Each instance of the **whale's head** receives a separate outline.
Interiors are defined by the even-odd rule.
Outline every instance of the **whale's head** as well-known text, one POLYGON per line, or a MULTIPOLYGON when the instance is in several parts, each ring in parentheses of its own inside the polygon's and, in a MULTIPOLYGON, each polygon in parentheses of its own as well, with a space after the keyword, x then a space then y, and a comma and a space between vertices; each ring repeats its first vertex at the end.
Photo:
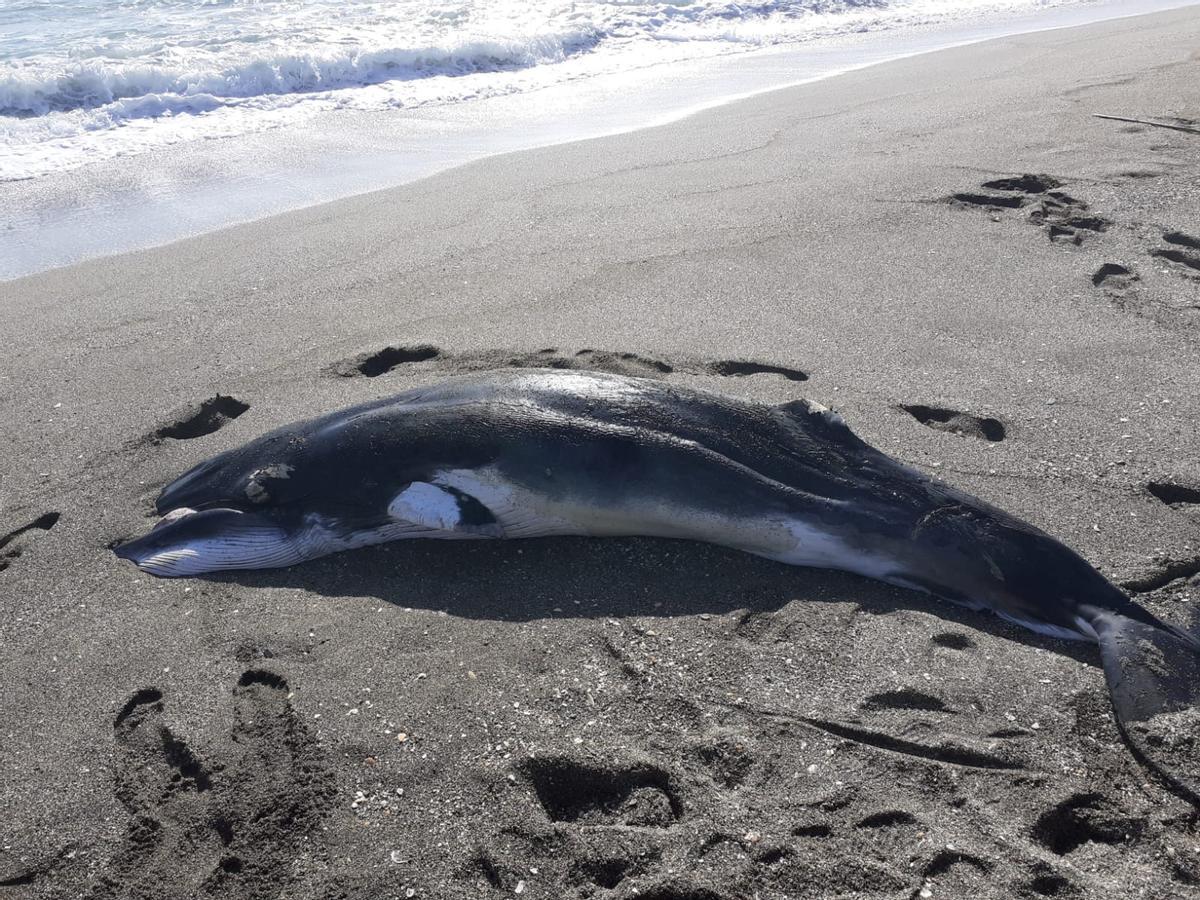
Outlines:
POLYGON ((337 480, 355 467, 330 465, 328 443, 312 442, 300 431, 275 432, 201 463, 165 487, 156 500, 156 510, 162 518, 150 533, 115 548, 116 555, 133 562, 143 571, 162 577, 188 576, 221 570, 283 567, 349 547, 371 543, 371 524, 344 502, 345 487, 337 480))
POLYGON ((170 483, 160 492, 155 504, 158 515, 165 516, 178 509, 204 510, 222 508, 269 514, 296 504, 320 492, 323 483, 320 470, 328 461, 314 449, 314 443, 299 431, 279 431, 262 436, 244 445, 222 453, 196 466, 170 483))

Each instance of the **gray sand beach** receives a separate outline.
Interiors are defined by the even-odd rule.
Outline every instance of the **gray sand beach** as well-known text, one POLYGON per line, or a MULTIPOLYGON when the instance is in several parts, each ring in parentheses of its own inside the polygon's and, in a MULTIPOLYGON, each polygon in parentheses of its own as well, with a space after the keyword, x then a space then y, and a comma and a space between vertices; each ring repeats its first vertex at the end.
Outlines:
POLYGON ((1095 117, 1096 113, 1177 125, 1200 120, 1200 9, 1193 8, 940 51, 741 101, 657 129, 491 158, 406 186, 0 284, 2 466, 0 475, 0 898, 596 898, 600 900, 739 900, 783 898, 1195 897, 1200 889, 1200 819, 1132 758, 1117 732, 1095 647, 1036 636, 991 617, 843 573, 793 568, 710 546, 638 539, 395 543, 278 570, 156 581, 108 549, 150 528, 157 490, 192 464, 288 422, 483 367, 556 365, 629 372, 775 404, 804 396, 838 410, 867 442, 1037 525, 1067 543, 1163 619, 1187 625, 1200 595, 1200 133, 1095 117))

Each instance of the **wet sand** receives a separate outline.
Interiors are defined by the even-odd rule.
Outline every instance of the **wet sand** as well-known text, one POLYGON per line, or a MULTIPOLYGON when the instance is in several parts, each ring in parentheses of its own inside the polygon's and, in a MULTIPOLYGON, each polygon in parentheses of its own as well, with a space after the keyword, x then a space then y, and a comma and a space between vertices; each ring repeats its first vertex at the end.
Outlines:
POLYGON ((848 575, 791 568, 716 548, 650 539, 394 544, 277 571, 155 581, 112 556, 108 545, 146 530, 156 490, 190 465, 286 422, 485 366, 555 364, 632 372, 775 403, 805 396, 837 409, 867 441, 1029 520, 1070 544, 1164 619, 1188 623, 1200 589, 1200 134, 1093 117, 1094 112, 1173 123, 1200 120, 1200 14, 1195 8, 943 51, 736 103, 658 129, 485 160, 422 182, 0 285, 0 411, 8 460, 0 473, 0 747, 0 897, 501 897, 681 900, 805 897, 1188 897, 1200 884, 1196 815, 1131 759, 1114 726, 1096 652, 848 575))

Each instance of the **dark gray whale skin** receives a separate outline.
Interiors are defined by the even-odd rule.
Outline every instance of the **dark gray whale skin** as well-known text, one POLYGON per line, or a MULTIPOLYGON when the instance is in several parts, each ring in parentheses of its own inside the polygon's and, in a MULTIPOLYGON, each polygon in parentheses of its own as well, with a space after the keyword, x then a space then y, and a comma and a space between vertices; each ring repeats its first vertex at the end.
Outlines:
POLYGON ((166 487, 157 500, 158 513, 188 512, 115 551, 156 575, 196 574, 217 569, 286 565, 336 550, 405 537, 531 537, 543 534, 621 534, 683 537, 719 543, 787 562, 844 569, 995 613, 1044 634, 1098 641, 1118 720, 1138 755, 1194 799, 1200 778, 1155 764, 1142 729, 1127 726, 1195 706, 1200 695, 1200 641, 1134 603, 1077 554, 1044 531, 892 459, 857 438, 838 416, 803 400, 773 408, 652 380, 589 372, 526 369, 465 376, 279 429, 202 463, 166 487))

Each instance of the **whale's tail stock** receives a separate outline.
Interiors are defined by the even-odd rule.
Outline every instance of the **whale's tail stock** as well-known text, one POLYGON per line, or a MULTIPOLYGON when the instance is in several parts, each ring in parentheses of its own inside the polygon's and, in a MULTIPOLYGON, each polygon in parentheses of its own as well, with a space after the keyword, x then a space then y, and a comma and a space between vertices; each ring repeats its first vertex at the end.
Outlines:
POLYGON ((1191 801, 1200 806, 1200 639, 1195 634, 1160 623, 1154 624, 1109 611, 1097 611, 1089 618, 1097 634, 1102 661, 1118 725, 1135 755, 1191 801))

